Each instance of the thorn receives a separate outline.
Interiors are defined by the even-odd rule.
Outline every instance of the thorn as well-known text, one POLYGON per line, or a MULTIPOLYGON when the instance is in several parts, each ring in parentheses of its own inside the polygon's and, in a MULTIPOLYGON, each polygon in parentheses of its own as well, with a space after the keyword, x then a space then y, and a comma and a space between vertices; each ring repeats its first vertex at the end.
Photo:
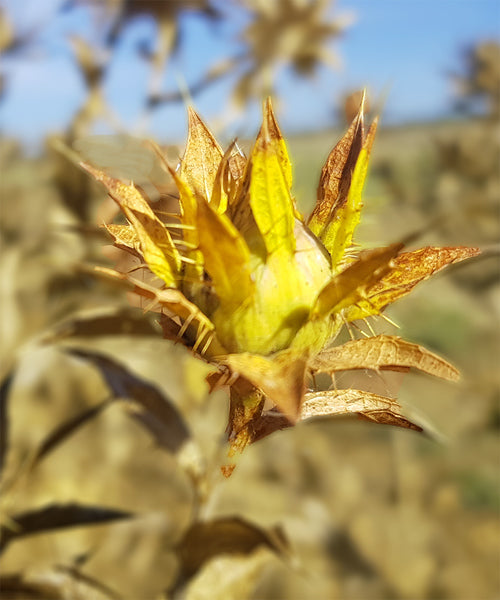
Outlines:
POLYGON ((196 316, 192 313, 190 313, 182 325, 178 333, 179 340, 180 339, 184 336, 184 335, 192 322, 196 316))
POLYGON ((382 313, 381 313, 377 315, 393 326, 398 329, 400 329, 400 326, 395 322, 384 314, 382 313))
POLYGON ((367 326, 370 331, 372 335, 372 336, 376 336, 376 333, 367 318, 364 318, 363 320, 367 326))

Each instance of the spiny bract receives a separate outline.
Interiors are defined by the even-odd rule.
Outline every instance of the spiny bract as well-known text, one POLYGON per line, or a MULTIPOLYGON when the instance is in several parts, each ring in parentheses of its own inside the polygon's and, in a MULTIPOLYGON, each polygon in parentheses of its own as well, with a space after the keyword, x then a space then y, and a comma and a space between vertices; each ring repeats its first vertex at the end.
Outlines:
MULTIPOLYGON (((356 414, 377 422, 422 430, 402 415, 398 401, 356 389, 306 392, 306 381, 316 373, 352 369, 418 369, 448 379, 456 379, 459 373, 443 359, 396 336, 379 335, 327 349, 345 323, 380 314, 388 304, 411 291, 414 286, 448 264, 476 255, 478 249, 461 247, 442 248, 430 247, 402 253, 403 243, 363 252, 353 247, 353 235, 360 218, 363 186, 376 129, 375 121, 365 133, 362 105, 346 134, 332 150, 321 173, 316 206, 307 220, 299 213, 292 195, 292 166, 269 100, 265 105, 263 124, 247 160, 234 143, 224 153, 195 111, 189 110, 189 135, 185 153, 177 170, 167 163, 156 146, 156 151, 178 188, 180 211, 166 219, 133 183, 118 180, 87 164, 82 165, 103 183, 126 217, 128 225, 107 225, 115 245, 140 259, 143 270, 150 271, 149 284, 137 275, 137 269, 127 273, 107 269, 107 274, 131 284, 138 295, 151 299, 150 308, 158 310, 165 338, 179 340, 216 369, 209 379, 211 386, 228 385, 232 391, 228 430, 232 454, 273 431, 310 416, 330 414, 356 414)), ((233 465, 224 468, 229 475, 233 465)))

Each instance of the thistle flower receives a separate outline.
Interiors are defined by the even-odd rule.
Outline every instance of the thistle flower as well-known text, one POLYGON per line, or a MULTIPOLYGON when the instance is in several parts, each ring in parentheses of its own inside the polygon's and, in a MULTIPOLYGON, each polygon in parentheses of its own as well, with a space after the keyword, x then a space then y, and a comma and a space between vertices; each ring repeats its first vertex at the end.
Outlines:
MULTIPOLYGON (((87 164, 82 166, 103 183, 126 217, 128 225, 107 225, 116 246, 139 258, 150 283, 133 271, 127 273, 102 268, 109 276, 126 281, 138 295, 151 300, 150 307, 161 313, 160 320, 165 338, 180 341, 215 368, 208 379, 213 388, 224 384, 230 387, 229 435, 231 455, 258 439, 309 416, 332 414, 356 414, 373 421, 422 430, 402 415, 398 401, 361 390, 306 391, 306 385, 316 373, 355 369, 382 369, 407 370, 412 367, 446 379, 457 379, 458 371, 443 359, 417 345, 395 336, 379 335, 330 347, 345 323, 381 314, 387 305, 410 292, 414 286, 448 264, 476 255, 478 249, 462 247, 439 248, 427 247, 404 253, 402 242, 364 252, 353 246, 353 236, 360 219, 363 186, 376 129, 376 121, 365 131, 362 106, 345 135, 332 150, 321 173, 316 206, 307 220, 299 213, 292 194, 292 167, 269 100, 265 106, 263 124, 247 160, 233 143, 224 153, 195 111, 189 110, 189 135, 185 153, 177 170, 163 161, 178 187, 180 209, 174 220, 166 220, 132 183, 118 180, 87 164)), ((230 475, 232 464, 223 471, 230 475)))
POLYGON ((329 12, 333 4, 328 0, 274 0, 270 1, 248 0, 244 3, 248 7, 252 18, 240 37, 245 49, 243 56, 244 68, 235 87, 234 96, 237 103, 245 104, 253 97, 259 97, 272 92, 272 82, 280 68, 285 65, 289 67, 299 76, 312 76, 320 65, 338 68, 340 62, 338 56, 327 46, 331 41, 340 37, 352 20, 350 15, 336 15, 333 19, 329 12))

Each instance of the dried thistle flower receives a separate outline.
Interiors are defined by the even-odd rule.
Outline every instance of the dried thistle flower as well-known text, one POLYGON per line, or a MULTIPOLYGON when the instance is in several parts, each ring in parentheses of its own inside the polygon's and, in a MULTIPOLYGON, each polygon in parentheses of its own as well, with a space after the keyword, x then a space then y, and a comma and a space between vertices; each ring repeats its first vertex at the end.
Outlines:
MULTIPOLYGON (((414 367, 445 379, 457 379, 458 371, 443 359, 396 336, 380 335, 328 348, 345 323, 379 314, 391 303, 410 292, 414 286, 447 265, 478 254, 476 247, 427 247, 404 253, 402 242, 364 252, 352 246, 353 234, 360 219, 363 187, 377 124, 376 120, 365 132, 362 106, 345 135, 332 150, 321 173, 316 206, 307 221, 300 213, 291 194, 292 167, 269 100, 265 106, 263 124, 247 160, 233 143, 224 153, 194 110, 189 111, 189 136, 184 156, 176 170, 164 161, 179 190, 180 208, 175 221, 165 221, 133 184, 118 180, 87 164, 82 165, 102 183, 124 212, 129 224, 107 226, 116 246, 139 258, 149 284, 134 271, 127 273, 101 268, 110 276, 128 283, 139 296, 150 300, 149 308, 159 310, 165 338, 181 341, 198 356, 215 367, 209 378, 210 386, 227 385, 232 393, 228 429, 232 455, 263 436, 310 416, 330 414, 356 414, 376 422, 422 430, 402 415, 399 403, 393 399, 355 389, 306 392, 306 381, 316 373, 362 368, 404 370, 414 367)), ((224 468, 229 475, 233 465, 224 468)))
POLYGON ((242 41, 246 47, 244 59, 247 64, 234 90, 234 96, 237 103, 244 104, 254 97, 262 98, 273 92, 272 83, 279 68, 284 65, 291 67, 294 72, 301 76, 311 76, 322 63, 338 67, 338 56, 328 48, 328 44, 334 39, 339 37, 352 20, 349 16, 329 17, 327 13, 332 4, 329 0, 274 0, 270 1, 246 0, 252 16, 250 23, 241 34, 242 41))

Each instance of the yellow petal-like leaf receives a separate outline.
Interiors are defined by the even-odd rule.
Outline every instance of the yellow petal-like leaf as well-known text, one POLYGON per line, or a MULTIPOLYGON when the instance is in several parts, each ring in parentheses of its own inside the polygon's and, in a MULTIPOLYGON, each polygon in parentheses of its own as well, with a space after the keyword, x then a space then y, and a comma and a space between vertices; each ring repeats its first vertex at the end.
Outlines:
POLYGON ((275 120, 269 105, 267 105, 263 123, 251 155, 251 176, 249 186, 249 199, 253 216, 264 241, 268 255, 279 251, 290 255, 295 250, 295 246, 293 233, 295 220, 295 211, 286 172, 284 172, 283 143, 275 124, 275 120))
POLYGON ((356 302, 365 295, 365 290, 381 279, 390 270, 391 261, 395 258, 402 247, 402 244, 394 244, 388 247, 376 249, 363 254, 353 263, 343 271, 336 275, 321 291, 316 301, 311 314, 312 318, 322 318, 333 312, 337 312, 346 307, 356 302))
POLYGON ((377 122, 375 121, 370 128, 353 170, 346 199, 342 202, 337 203, 331 220, 326 225, 320 236, 321 240, 331 255, 334 270, 341 263, 345 250, 351 245, 355 229, 359 223, 362 206, 362 194, 368 169, 371 150, 376 130, 377 122))
POLYGON ((211 206, 221 214, 225 213, 229 204, 235 204, 238 189, 238 183, 243 176, 246 164, 246 159, 240 154, 236 148, 236 141, 233 141, 224 154, 219 164, 215 179, 210 202, 211 206))
POLYGON ((218 169, 223 153, 220 147, 211 133, 196 112, 190 106, 189 110, 188 133, 188 139, 185 153, 181 162, 181 171, 182 175, 194 193, 201 196, 210 202, 212 192, 218 169))
POLYGON ((306 359, 298 355, 293 355, 289 352, 283 352, 271 358, 266 358, 262 356, 246 353, 228 355, 222 358, 222 362, 228 365, 234 373, 238 373, 259 389, 289 418, 295 421, 298 417, 304 392, 304 382, 306 363, 306 359))
POLYGON ((402 414, 400 405, 396 400, 369 392, 351 389, 331 390, 322 392, 306 393, 299 420, 305 420, 313 417, 342 416, 356 415, 365 419, 381 424, 393 425, 418 431, 423 431, 422 427, 412 422, 402 414))
POLYGON ((325 227, 332 219, 338 206, 342 206, 346 202, 351 182, 351 176, 363 144, 363 111, 359 110, 345 135, 332 150, 322 170, 319 185, 317 191, 317 201, 308 221, 309 228, 320 238, 325 227))
POLYGON ((189 249, 184 253, 189 260, 185 267, 184 278, 188 285, 197 285, 203 282, 203 257, 198 248, 199 244, 199 233, 197 229, 198 219, 197 213, 198 209, 198 202, 194 194, 188 185, 181 173, 177 172, 168 165, 166 165, 173 178, 179 192, 181 222, 184 227, 183 232, 183 238, 189 245, 189 249))
POLYGON ((250 264, 250 254, 245 241, 226 215, 219 214, 206 202, 200 198, 198 202, 197 219, 197 226, 199 238, 199 247, 203 255, 205 267, 211 279, 215 291, 222 304, 221 308, 227 306, 233 309, 253 294, 254 284, 251 277, 250 264))
POLYGON ((275 146, 281 168, 284 175, 286 183, 290 190, 292 186, 292 167, 285 142, 278 125, 272 107, 272 103, 270 98, 268 98, 264 110, 265 118, 270 137, 275 146))
POLYGON ((133 184, 126 184, 105 174, 104 172, 84 163, 81 163, 84 168, 105 185, 112 198, 118 203, 137 234, 142 254, 152 272, 163 280, 168 286, 177 287, 181 259, 179 253, 166 227, 158 218, 142 195, 133 184))
POLYGON ((356 302, 356 306, 349 307, 345 312, 345 317, 349 321, 380 313, 389 304, 410 292, 418 283, 427 279, 436 272, 450 264, 478 255, 481 251, 477 248, 461 247, 426 247, 414 251, 403 253, 394 259, 393 266, 379 281, 375 282, 367 289, 366 297, 356 302))
POLYGON ((333 347, 323 351, 309 361, 308 368, 313 372, 321 372, 332 373, 336 371, 355 369, 382 369, 415 368, 427 373, 449 380, 456 380, 460 377, 458 370, 442 358, 419 345, 404 340, 398 336, 380 335, 373 337, 351 341, 339 346, 333 347))

